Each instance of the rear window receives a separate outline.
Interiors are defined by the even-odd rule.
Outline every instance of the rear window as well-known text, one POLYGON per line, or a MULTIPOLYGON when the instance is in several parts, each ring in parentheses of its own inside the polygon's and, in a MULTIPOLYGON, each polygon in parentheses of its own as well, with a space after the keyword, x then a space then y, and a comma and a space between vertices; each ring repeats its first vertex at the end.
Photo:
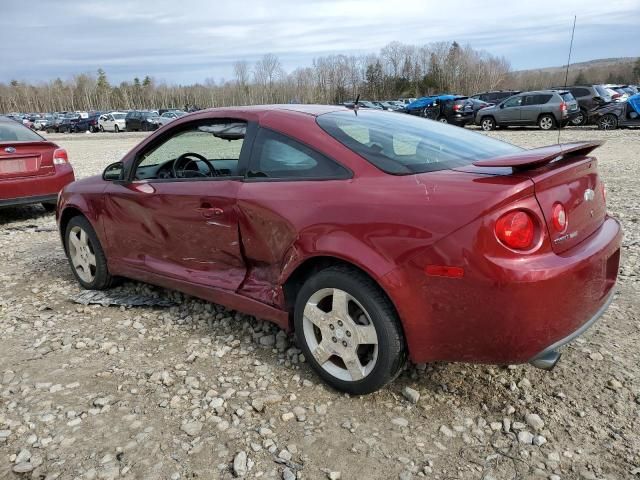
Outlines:
POLYGON ((0 122, 0 142, 22 142, 43 141, 43 138, 31 130, 13 121, 0 122))
POLYGON ((419 117, 394 113, 373 112, 360 110, 357 115, 351 111, 329 113, 318 116, 317 121, 318 125, 335 139, 386 173, 400 175, 442 170, 471 164, 473 161, 520 152, 521 148, 480 134, 419 117))
POLYGON ((571 101, 575 101, 575 99, 573 95, 569 92, 560 93, 561 98, 562 96, 563 101, 567 102, 571 101))
POLYGON ((603 87, 599 85, 595 86, 595 88, 598 93, 601 97, 606 98, 610 96, 609 92, 607 92, 606 88, 603 87))

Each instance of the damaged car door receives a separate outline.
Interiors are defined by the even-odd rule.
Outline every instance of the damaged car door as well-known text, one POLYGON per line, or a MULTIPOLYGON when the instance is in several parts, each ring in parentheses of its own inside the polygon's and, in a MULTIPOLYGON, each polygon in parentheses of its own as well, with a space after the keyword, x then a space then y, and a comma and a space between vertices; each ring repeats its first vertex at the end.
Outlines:
POLYGON ((238 175, 239 161, 245 150, 244 145, 247 123, 237 119, 220 119, 179 125, 156 143, 144 148, 136 155, 129 182, 114 182, 107 187, 105 229, 116 257, 127 270, 141 270, 156 275, 227 290, 236 290, 245 278, 245 265, 240 244, 236 198, 243 178, 238 175))

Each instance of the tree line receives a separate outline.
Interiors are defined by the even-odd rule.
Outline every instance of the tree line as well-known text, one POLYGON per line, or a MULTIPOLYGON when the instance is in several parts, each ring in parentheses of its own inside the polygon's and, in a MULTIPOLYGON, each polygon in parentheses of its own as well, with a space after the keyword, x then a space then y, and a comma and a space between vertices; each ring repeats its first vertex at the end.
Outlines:
MULTIPOLYGON (((403 97, 415 97, 442 92, 466 94, 489 90, 513 88, 524 89, 541 88, 564 82, 563 72, 513 72, 507 59, 454 42, 433 43, 421 46, 392 42, 375 54, 361 55, 331 55, 314 58, 311 64, 286 73, 277 55, 267 54, 253 64, 239 59, 233 66, 233 78, 217 81, 210 79, 191 85, 171 85, 148 76, 112 85, 104 69, 100 69, 94 74, 78 74, 67 80, 60 79, 34 84, 13 80, 6 84, 0 82, 0 111, 43 112, 58 111, 126 109, 202 107, 279 103, 312 103, 333 104, 355 99, 358 94, 363 99, 393 99, 403 97)), ((586 69, 572 75, 569 81, 602 82, 612 78, 611 84, 635 76, 640 82, 640 59, 634 64, 624 65, 614 72, 609 68, 604 71, 586 69)))

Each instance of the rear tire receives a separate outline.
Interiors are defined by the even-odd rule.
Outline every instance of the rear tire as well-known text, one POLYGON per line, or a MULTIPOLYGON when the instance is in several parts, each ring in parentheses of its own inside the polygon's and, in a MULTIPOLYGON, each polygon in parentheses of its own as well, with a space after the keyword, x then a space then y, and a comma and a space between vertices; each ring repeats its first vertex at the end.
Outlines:
POLYGON ((120 130, 119 129, 118 125, 115 125, 114 127, 114 131, 115 133, 119 133, 120 130))
POLYGON ((598 129, 603 130, 615 130, 618 126, 618 120, 616 116, 612 114, 606 114, 597 120, 598 129))
POLYGON ((446 117, 442 116, 438 118, 438 121, 441 123, 449 124, 447 123, 449 123, 446 117))
POLYGON ((101 124, 99 127, 99 131, 102 133, 104 133, 104 128, 101 124))
POLYGON ((88 220, 83 216, 76 216, 71 219, 67 225, 64 235, 64 244, 67 257, 73 273, 79 283, 84 289, 95 290, 109 289, 114 283, 114 277, 108 272, 106 257, 95 232, 88 220))
POLYGON ((556 122, 553 116, 549 114, 544 114, 539 117, 538 121, 538 125, 540 129, 545 130, 549 130, 553 129, 556 125, 556 122))
POLYGON ((377 390, 396 378, 406 361, 406 350, 402 329, 393 305, 376 283, 362 272, 348 266, 333 266, 320 271, 308 278, 297 295, 294 313, 294 323, 297 341, 308 363, 321 378, 335 389, 356 395, 368 394, 377 390))
POLYGON ((495 121, 493 117, 483 117, 481 120, 481 126, 482 130, 487 131, 495 130, 496 129, 496 125, 495 121))

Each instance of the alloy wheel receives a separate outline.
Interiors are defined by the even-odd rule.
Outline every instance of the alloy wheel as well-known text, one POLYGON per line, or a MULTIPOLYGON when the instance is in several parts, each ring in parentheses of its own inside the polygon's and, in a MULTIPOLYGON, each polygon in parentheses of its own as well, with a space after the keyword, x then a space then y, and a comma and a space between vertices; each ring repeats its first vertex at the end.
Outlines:
POLYGON ((542 118, 541 117, 539 125, 542 130, 548 130, 552 128, 553 126, 553 121, 550 116, 546 116, 542 118))
POLYGON ((489 131, 493 129, 493 120, 491 119, 483 119, 481 125, 483 130, 485 131, 489 131))
POLYGON ((581 111, 577 116, 572 119, 571 123, 575 126, 580 126, 584 123, 585 117, 585 116, 581 111))
POLYGON ((605 130, 614 129, 615 127, 615 121, 612 115, 606 115, 600 119, 599 124, 600 129, 605 130))
POLYGON ((70 230, 68 240, 69 256, 74 269, 80 278, 87 283, 91 283, 95 279, 97 266, 95 253, 87 232, 79 226, 75 226, 70 230))
POLYGON ((311 353, 321 368, 334 377, 344 381, 359 381, 369 375, 374 368, 378 358, 378 335, 370 316, 361 304, 346 291, 334 288, 323 288, 314 293, 306 303, 303 316, 303 335, 311 353))

